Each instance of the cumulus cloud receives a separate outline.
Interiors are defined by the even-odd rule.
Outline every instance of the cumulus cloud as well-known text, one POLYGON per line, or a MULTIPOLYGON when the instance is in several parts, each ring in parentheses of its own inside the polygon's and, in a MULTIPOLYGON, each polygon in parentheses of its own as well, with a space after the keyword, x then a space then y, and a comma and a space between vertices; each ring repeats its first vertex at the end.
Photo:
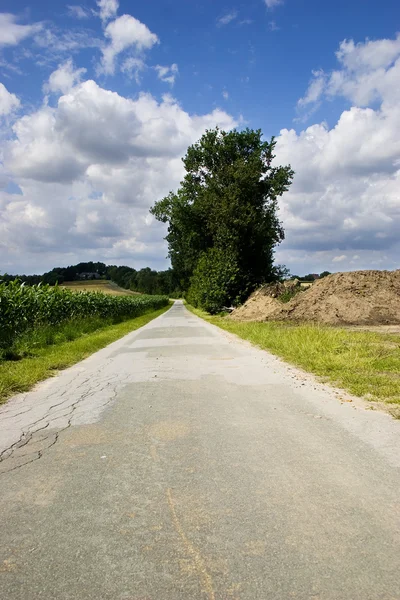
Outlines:
POLYGON ((103 55, 101 65, 101 72, 112 75, 115 71, 115 63, 117 56, 127 49, 132 49, 138 54, 150 49, 159 42, 158 36, 150 31, 148 27, 132 16, 125 14, 111 22, 106 26, 104 34, 108 42, 103 49, 103 55))
POLYGON ((174 85, 176 77, 179 74, 178 65, 174 63, 170 66, 162 66, 158 65, 154 67, 157 73, 158 78, 162 81, 168 83, 172 86, 174 85))
MULTIPOLYGON (((85 257, 125 263, 134 260, 140 266, 149 263, 161 269, 165 266, 166 247, 162 240, 164 233, 163 226, 149 218, 148 207, 178 185, 183 175, 181 158, 188 146, 199 138, 206 129, 218 125, 226 130, 237 125, 235 120, 220 108, 203 115, 192 115, 184 111, 171 96, 166 94, 160 103, 151 94, 142 94, 134 100, 104 89, 91 80, 78 83, 74 80, 61 78, 56 87, 73 83, 68 92, 60 96, 55 107, 44 105, 38 110, 18 119, 13 125, 13 138, 5 145, 4 156, 5 168, 19 186, 23 194, 0 193, 0 243, 3 269, 15 272, 22 263, 25 270, 36 271, 54 266, 54 260, 61 264, 72 263, 85 257)), ((64 64, 57 71, 74 72, 72 63, 68 63, 66 70, 64 64)))
POLYGON ((68 59, 53 72, 51 74, 47 83, 43 86, 44 92, 60 93, 64 94, 70 91, 76 84, 80 82, 83 76, 86 72, 85 68, 75 69, 72 59, 68 59))
POLYGON ((0 47, 5 46, 16 46, 23 40, 37 33, 42 29, 42 23, 36 23, 28 25, 22 25, 18 23, 18 19, 15 15, 8 13, 0 13, 0 47))
POLYGON ((295 248, 301 252, 333 252, 331 260, 345 255, 342 265, 346 267, 346 251, 356 250, 358 256, 369 255, 372 251, 397 253, 400 218, 400 140, 398 134, 400 123, 400 90, 396 82, 400 81, 400 46, 398 37, 394 40, 367 41, 360 45, 350 41, 342 42, 337 53, 341 68, 331 73, 315 72, 313 81, 299 104, 311 106, 326 97, 342 96, 353 104, 342 113, 336 125, 331 129, 324 123, 315 124, 299 132, 283 129, 277 139, 277 154, 281 163, 291 163, 296 173, 293 185, 282 201, 282 216, 287 232, 286 249, 295 248), (364 105, 368 102, 380 103, 373 108, 364 105))
POLYGON ((337 96, 342 96, 358 106, 369 106, 373 101, 397 102, 400 97, 400 88, 398 84, 400 71, 400 33, 393 40, 387 39, 372 41, 368 40, 364 43, 355 44, 353 40, 344 40, 336 53, 340 68, 326 75, 322 70, 314 71, 312 80, 304 97, 299 100, 299 106, 303 107, 318 102, 322 96, 329 98, 337 96))
POLYGON ((190 116, 182 110, 173 98, 165 96, 160 104, 149 94, 141 94, 138 99, 132 100, 100 87, 93 81, 89 80, 72 89, 69 94, 60 97, 56 109, 46 106, 34 113, 23 117, 14 124, 15 138, 8 146, 7 160, 12 172, 22 177, 43 181, 73 181, 84 175, 89 167, 95 165, 123 165, 133 158, 168 157, 178 157, 195 138, 211 123, 230 128, 234 122, 226 113, 217 109, 204 117, 190 116))
POLYGON ((8 91, 4 84, 0 83, 0 117, 7 116, 20 106, 20 101, 16 95, 8 91))
POLYGON ((99 8, 99 15, 103 22, 107 21, 115 17, 118 11, 119 5, 118 0, 98 0, 97 4, 99 8))

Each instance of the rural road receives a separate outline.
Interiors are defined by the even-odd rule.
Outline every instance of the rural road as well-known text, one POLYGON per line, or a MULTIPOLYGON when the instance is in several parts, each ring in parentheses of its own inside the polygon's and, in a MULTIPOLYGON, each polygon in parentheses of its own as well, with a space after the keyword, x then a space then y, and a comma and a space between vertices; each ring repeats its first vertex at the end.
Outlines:
POLYGON ((384 414, 340 401, 334 392, 269 355, 200 320, 177 302, 166 314, 29 392, 13 399, 0 409, 0 540, 0 599, 8 600, 400 600, 400 422, 384 414))

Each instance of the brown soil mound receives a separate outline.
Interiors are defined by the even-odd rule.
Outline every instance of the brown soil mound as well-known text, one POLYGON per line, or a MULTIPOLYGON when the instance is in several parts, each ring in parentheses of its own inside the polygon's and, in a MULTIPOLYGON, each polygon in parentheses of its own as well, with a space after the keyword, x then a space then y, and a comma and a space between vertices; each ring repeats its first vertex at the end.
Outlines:
POLYGON ((262 291, 255 292, 243 306, 235 312, 245 314, 245 319, 240 318, 239 314, 231 317, 240 320, 281 320, 310 321, 328 324, 377 325, 400 324, 400 270, 395 271, 361 271, 333 274, 315 282, 312 287, 298 295, 285 305, 270 297, 267 303, 255 294, 262 291), (248 303, 251 307, 251 313, 257 317, 252 319, 249 316, 248 303), (262 319, 263 303, 266 307, 262 319))
POLYGON ((276 299, 280 296, 289 288, 298 287, 300 283, 296 280, 293 282, 288 282, 284 284, 278 282, 265 285, 251 294, 246 303, 234 310, 230 316, 233 320, 242 321, 263 321, 273 314, 284 305, 276 299))

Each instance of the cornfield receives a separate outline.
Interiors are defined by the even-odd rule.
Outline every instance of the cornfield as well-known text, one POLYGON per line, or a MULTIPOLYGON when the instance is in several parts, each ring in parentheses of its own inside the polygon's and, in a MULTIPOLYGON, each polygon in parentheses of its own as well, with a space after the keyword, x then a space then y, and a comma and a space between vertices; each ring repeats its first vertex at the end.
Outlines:
POLYGON ((168 305, 168 298, 163 296, 116 296, 106 295, 100 292, 75 292, 55 286, 41 285, 26 286, 17 280, 12 282, 0 284, 0 348, 7 348, 13 345, 19 336, 41 326, 48 325, 57 325, 63 322, 74 319, 83 319, 96 316, 101 318, 118 320, 137 317, 151 310, 156 310, 168 305))

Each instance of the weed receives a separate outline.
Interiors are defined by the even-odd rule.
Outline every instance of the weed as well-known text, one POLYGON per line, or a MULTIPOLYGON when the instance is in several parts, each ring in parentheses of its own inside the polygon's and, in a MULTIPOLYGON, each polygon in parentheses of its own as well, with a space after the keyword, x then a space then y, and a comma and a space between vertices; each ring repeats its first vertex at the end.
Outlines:
POLYGON ((295 287, 288 287, 282 294, 278 296, 278 300, 282 303, 287 303, 294 298, 297 294, 302 292, 304 290, 299 286, 295 287))

